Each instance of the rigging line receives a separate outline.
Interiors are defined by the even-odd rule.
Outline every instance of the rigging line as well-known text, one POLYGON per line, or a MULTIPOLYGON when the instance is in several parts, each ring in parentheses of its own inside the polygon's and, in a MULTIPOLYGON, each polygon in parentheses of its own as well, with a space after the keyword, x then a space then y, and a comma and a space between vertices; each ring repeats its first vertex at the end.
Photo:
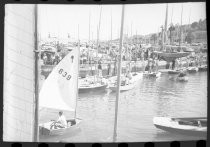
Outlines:
POLYGON ((10 12, 14 15, 19 16, 21 18, 22 18, 31 23, 33 23, 33 21, 20 14, 19 14, 16 12, 9 10, 7 11, 10 12))
MULTIPOLYGON (((33 70, 33 68, 29 66, 27 66, 23 64, 18 63, 18 62, 13 60, 9 58, 7 58, 7 60, 17 64, 17 65, 22 66, 23 66, 28 69, 33 70)), ((27 63, 26 62, 26 64, 27 64, 27 63)))
POLYGON ((30 35, 33 35, 33 33, 29 32, 22 28, 18 27, 18 26, 11 23, 6 19, 5 20, 5 25, 9 25, 13 27, 14 28, 18 29, 18 31, 21 30, 21 31, 30 35))
POLYGON ((9 36, 14 39, 20 42, 22 42, 22 43, 27 45, 31 47, 34 47, 34 45, 28 43, 15 37, 12 35, 11 36, 8 32, 7 36, 9 36))
POLYGON ((17 55, 21 55, 31 60, 33 60, 33 58, 29 56, 25 55, 27 54, 22 54, 25 53, 21 51, 23 50, 19 50, 19 51, 15 49, 11 48, 6 44, 5 45, 7 46, 8 50, 8 52, 13 52, 19 54, 17 55))

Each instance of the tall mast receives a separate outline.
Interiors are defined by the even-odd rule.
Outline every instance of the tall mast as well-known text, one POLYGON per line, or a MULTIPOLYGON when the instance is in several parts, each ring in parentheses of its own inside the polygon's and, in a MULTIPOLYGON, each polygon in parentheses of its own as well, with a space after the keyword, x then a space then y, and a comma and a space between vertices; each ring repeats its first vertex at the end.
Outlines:
POLYGON ((168 13, 168 4, 166 4, 166 11, 165 24, 164 33, 165 31, 164 36, 164 43, 168 42, 167 41, 167 27, 168 13))
MULTIPOLYGON (((98 62, 98 58, 99 44, 99 35, 100 29, 101 17, 102 7, 101 5, 100 12, 99 23, 97 29, 97 44, 96 42, 97 46, 97 64, 98 62)), ((98 68, 94 69, 97 71, 97 75, 98 74, 98 68), (96 69, 97 69, 97 70, 96 70, 96 69)))
POLYGON ((190 21, 191 13, 191 9, 190 7, 189 18, 189 22, 188 23, 190 27, 190 21))
POLYGON ((182 19, 183 9, 183 5, 182 3, 181 16, 181 20, 180 31, 180 35, 179 44, 181 47, 182 37, 182 27, 181 29, 182 25, 182 19))
MULTIPOLYGON (((89 59, 90 53, 90 49, 89 51, 90 47, 90 24, 91 16, 91 12, 89 10, 89 38, 88 49, 88 53, 87 60, 89 64, 89 61, 90 57, 89 59)), ((88 75, 89 73, 89 68, 88 70, 88 75)), ((90 66, 92 66, 91 63, 90 66)))
MULTIPOLYGON (((78 26, 78 74, 79 74, 80 60, 80 44, 79 31, 79 23, 78 26)), ((76 112, 77 104, 78 94, 79 90, 77 89, 79 89, 78 84, 79 80, 78 82, 78 76, 77 79, 77 87, 76 100, 76 104, 74 116, 75 120, 76 118, 76 113, 77 111, 76 112)))
POLYGON ((35 53, 35 109, 34 126, 34 142, 38 142, 39 140, 39 129, 38 125, 39 117, 39 57, 38 40, 38 34, 37 36, 38 32, 38 6, 39 5, 35 4, 35 10, 34 8, 35 16, 35 33, 34 31, 35 43, 34 41, 35 51, 34 49, 35 53))
POLYGON ((120 89, 121 79, 120 81, 121 70, 122 54, 123 37, 123 33, 124 19, 124 5, 122 5, 122 10, 121 25, 120 39, 119 52, 119 56, 118 69, 117 84, 117 92, 116 96, 115 109, 115 116, 114 129, 113 138, 113 142, 116 142, 117 136, 117 122, 118 106, 118 102, 120 95, 120 89))
POLYGON ((110 41, 109 54, 110 52, 110 51, 112 40, 112 8, 111 11, 111 35, 110 38, 111 36, 110 41))
POLYGON ((173 12, 173 8, 175 7, 172 7, 172 11, 171 18, 171 24, 172 24, 173 12))
POLYGON ((99 43, 99 37, 100 29, 101 17, 102 7, 101 5, 100 12, 99 23, 97 29, 97 57, 98 57, 99 43))

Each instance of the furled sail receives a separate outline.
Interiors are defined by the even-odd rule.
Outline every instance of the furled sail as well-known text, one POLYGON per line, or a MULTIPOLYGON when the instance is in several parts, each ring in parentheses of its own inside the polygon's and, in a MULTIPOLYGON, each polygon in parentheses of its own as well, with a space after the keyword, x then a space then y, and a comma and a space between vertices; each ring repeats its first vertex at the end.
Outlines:
POLYGON ((78 89, 78 66, 79 50, 76 48, 73 50, 65 56, 53 70, 43 84, 39 94, 39 105, 40 107, 44 107, 56 109, 60 110, 75 111, 76 107, 76 101, 78 89))

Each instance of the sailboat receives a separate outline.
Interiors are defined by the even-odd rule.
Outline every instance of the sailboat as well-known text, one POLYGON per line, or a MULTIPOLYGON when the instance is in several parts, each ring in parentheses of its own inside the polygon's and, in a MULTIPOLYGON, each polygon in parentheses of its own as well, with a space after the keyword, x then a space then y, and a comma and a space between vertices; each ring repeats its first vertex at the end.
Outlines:
POLYGON ((68 123, 67 127, 63 128, 51 128, 51 127, 54 123, 54 121, 50 121, 45 123, 39 124, 39 129, 40 135, 61 135, 74 129, 80 124, 81 120, 82 119, 76 118, 76 111, 78 92, 78 85, 79 57, 79 49, 74 49, 63 58, 59 63, 53 70, 43 84, 41 89, 39 93, 39 105, 40 107, 49 108, 55 109, 59 111, 61 110, 70 111, 74 111, 75 115, 73 119, 68 119, 67 122, 68 123))
MULTIPOLYGON (((98 71, 96 67, 96 64, 95 66, 95 70, 97 74, 97 76, 91 76, 81 79, 79 79, 79 93, 83 93, 92 91, 105 90, 108 85, 106 79, 102 77, 99 77, 98 71)), ((99 25, 97 29, 97 56, 98 58, 98 54, 99 40, 99 36, 100 26, 101 20, 101 16, 102 6, 100 10, 99 25)), ((90 28, 90 16, 89 18, 89 30, 90 28)), ((89 31, 90 33, 90 30, 89 31)))
MULTIPOLYGON (((176 51, 166 52, 168 51, 155 51, 153 52, 157 54, 165 60, 169 62, 171 62, 176 59, 178 58, 185 57, 191 54, 189 53, 191 52, 187 52, 179 51, 181 52, 176 51)), ((165 43, 166 45, 167 31, 167 26, 168 10, 168 3, 166 6, 166 13, 165 24, 164 35, 163 46, 163 50, 166 48, 165 43)), ((180 41, 179 45, 180 44, 179 48, 181 48, 181 40, 182 36, 181 33, 182 33, 180 29, 180 41)), ((174 47, 170 45, 166 47, 172 48, 176 48, 178 47, 174 47)), ((181 13, 181 18, 182 16, 182 11, 181 13)), ((181 25, 182 23, 182 18, 181 20, 181 25)))

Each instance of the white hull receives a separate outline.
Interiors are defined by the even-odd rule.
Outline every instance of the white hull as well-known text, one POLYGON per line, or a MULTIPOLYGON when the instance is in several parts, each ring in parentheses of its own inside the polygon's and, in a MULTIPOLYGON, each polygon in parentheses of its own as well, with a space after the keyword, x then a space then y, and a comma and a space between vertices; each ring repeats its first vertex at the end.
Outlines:
MULTIPOLYGON (((132 84, 129 84, 124 86, 120 86, 120 92, 127 91, 132 89, 136 86, 135 85, 131 83, 132 84)), ((110 85, 109 88, 113 91, 117 91, 117 86, 115 85, 110 85)))
POLYGON ((184 76, 185 77, 177 77, 177 79, 175 80, 182 82, 187 82, 188 81, 188 77, 184 76))
POLYGON ((188 69, 187 69, 189 73, 193 73, 198 72, 198 68, 196 67, 188 67, 188 69))
POLYGON ((203 136, 207 135, 207 120, 202 118, 198 119, 194 118, 179 118, 161 117, 154 117, 153 119, 153 123, 157 128, 174 133, 178 133, 183 134, 195 136, 203 136), (196 120, 201 120, 204 124, 201 126, 198 125, 196 120))
POLYGON ((79 127, 79 123, 80 124, 82 120, 80 119, 76 119, 76 124, 72 125, 73 126, 69 126, 66 128, 60 128, 54 129, 50 129, 51 125, 54 121, 46 122, 48 123, 39 124, 39 129, 40 135, 51 135, 49 136, 58 135, 62 135, 64 134, 72 131, 79 127))

